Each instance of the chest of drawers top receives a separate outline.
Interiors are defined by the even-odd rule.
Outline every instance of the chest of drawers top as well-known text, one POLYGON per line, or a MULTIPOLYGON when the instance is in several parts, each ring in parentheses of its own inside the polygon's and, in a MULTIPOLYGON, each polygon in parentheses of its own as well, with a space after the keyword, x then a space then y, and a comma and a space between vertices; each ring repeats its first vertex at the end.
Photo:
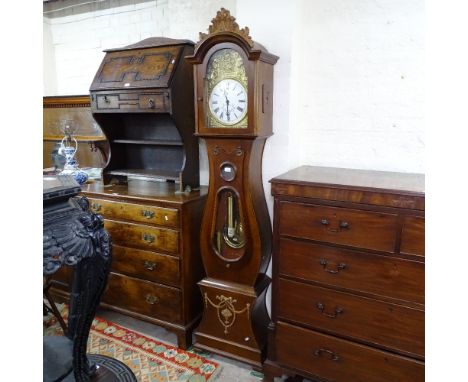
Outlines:
POLYGON ((273 196, 278 196, 282 195, 303 198, 310 198, 340 202, 346 202, 388 207, 411 209, 424 211, 425 207, 424 174, 401 173, 325 167, 307 166, 301 166, 271 180, 273 196))

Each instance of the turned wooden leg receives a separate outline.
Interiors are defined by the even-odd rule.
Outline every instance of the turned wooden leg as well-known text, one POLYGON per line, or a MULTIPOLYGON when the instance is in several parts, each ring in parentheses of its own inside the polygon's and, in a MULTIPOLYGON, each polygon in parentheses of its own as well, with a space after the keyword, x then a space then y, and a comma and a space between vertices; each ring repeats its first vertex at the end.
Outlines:
POLYGON ((192 331, 186 331, 184 332, 179 332, 175 335, 177 335, 177 344, 178 348, 185 350, 192 346, 192 331))

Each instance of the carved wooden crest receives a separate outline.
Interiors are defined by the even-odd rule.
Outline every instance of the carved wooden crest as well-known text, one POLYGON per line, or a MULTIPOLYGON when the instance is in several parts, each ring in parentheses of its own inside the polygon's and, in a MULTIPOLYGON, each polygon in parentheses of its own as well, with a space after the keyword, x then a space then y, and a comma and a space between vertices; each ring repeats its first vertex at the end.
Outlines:
POLYGON ((237 34, 243 37, 248 43, 252 48, 254 43, 252 39, 249 34, 249 28, 245 27, 241 29, 237 23, 235 17, 231 16, 230 12, 224 8, 221 8, 217 13, 216 17, 212 19, 212 23, 208 29, 208 34, 200 32, 199 36, 201 40, 196 44, 198 45, 206 38, 210 35, 215 33, 222 32, 232 32, 237 34))

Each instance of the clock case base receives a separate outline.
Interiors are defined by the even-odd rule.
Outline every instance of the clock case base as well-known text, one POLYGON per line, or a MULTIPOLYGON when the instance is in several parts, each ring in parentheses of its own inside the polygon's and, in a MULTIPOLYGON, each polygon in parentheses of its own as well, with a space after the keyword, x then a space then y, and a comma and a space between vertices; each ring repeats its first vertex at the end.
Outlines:
POLYGON ((198 284, 202 293, 204 308, 202 320, 195 332, 195 342, 194 347, 223 355, 251 365, 255 368, 260 369, 266 356, 267 328, 269 320, 265 299, 267 290, 271 280, 267 275, 261 275, 259 280, 254 287, 208 278, 203 279, 198 284))

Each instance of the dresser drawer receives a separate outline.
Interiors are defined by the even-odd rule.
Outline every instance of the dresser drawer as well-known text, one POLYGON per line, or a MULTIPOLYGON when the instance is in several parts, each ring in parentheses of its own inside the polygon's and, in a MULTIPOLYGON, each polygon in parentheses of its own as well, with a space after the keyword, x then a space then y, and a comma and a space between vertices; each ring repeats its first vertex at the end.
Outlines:
POLYGON ((114 244, 147 250, 157 250, 165 252, 169 252, 174 254, 178 253, 178 239, 179 233, 173 230, 156 228, 155 227, 139 224, 126 223, 109 220, 105 220, 105 227, 108 231, 114 244))
POLYGON ((147 280, 177 286, 180 282, 180 261, 178 258, 153 252, 113 245, 112 254, 113 252, 112 267, 112 271, 147 280))
POLYGON ((142 222, 146 224, 153 224, 171 227, 177 227, 179 224, 179 213, 177 209, 168 208, 145 205, 111 201, 89 198, 91 209, 93 212, 101 214, 106 218, 115 219, 120 219, 138 222, 142 222))
POLYGON ((421 217, 405 217, 402 230, 400 252, 406 254, 412 254, 417 255, 424 256, 425 250, 425 219, 421 217))
POLYGON ((277 362, 299 370, 303 370, 326 381, 345 382, 424 382, 424 363, 362 345, 357 344, 284 323, 279 321, 276 327, 276 334, 275 345, 277 362))
POLYGON ((279 234, 313 240, 381 251, 394 252, 397 229, 397 216, 392 214, 371 212, 358 210, 288 202, 282 201, 279 205, 279 234))
POLYGON ((340 287, 355 291, 358 291, 424 304, 424 263, 385 256, 369 254, 322 245, 281 238, 277 257, 279 262, 279 274, 322 283, 327 285, 340 287))
POLYGON ((179 289, 165 286, 147 281, 144 281, 118 274, 109 273, 108 286, 103 296, 102 301, 111 305, 159 319, 177 322, 181 322, 181 293, 179 289))
POLYGON ((353 339, 363 340, 372 345, 381 345, 387 348, 418 356, 424 356, 424 311, 409 308, 372 299, 357 296, 320 287, 300 283, 279 278, 278 289, 278 316, 280 320, 290 320, 353 339))

